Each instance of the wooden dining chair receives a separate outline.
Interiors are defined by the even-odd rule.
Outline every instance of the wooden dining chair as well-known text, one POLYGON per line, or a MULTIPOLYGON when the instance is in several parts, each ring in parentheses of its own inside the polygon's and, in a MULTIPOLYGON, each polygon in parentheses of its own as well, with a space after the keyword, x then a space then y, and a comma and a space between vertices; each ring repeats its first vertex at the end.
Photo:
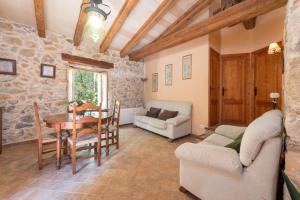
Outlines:
MULTIPOLYGON (((39 110, 38 106, 36 102, 33 103, 34 108, 35 124, 37 132, 38 144, 38 165, 39 169, 42 169, 43 165, 43 161, 44 161, 49 158, 45 158, 44 160, 43 155, 46 154, 57 151, 56 150, 56 147, 53 148, 51 144, 53 144, 57 142, 56 133, 44 134, 43 135, 42 129, 39 112, 39 110)), ((62 150, 65 150, 67 145, 67 133, 63 133, 62 138, 63 143, 62 144, 62 150)))
POLYGON ((109 136, 108 136, 110 140, 109 146, 114 145, 116 145, 116 148, 119 149, 119 130, 120 112, 120 102, 116 100, 113 108, 113 112, 112 116, 111 123, 109 126, 109 136))
POLYGON ((72 172, 74 175, 77 171, 76 166, 78 161, 88 159, 94 157, 97 162, 98 167, 101 161, 101 137, 102 127, 101 106, 101 102, 99 107, 88 103, 79 106, 73 108, 73 126, 72 137, 68 138, 69 155, 71 155, 72 163, 72 172), (81 155, 77 156, 77 152, 84 150, 90 150, 94 149, 94 155, 81 155), (99 114, 98 118, 93 116, 86 115, 86 114, 82 115, 82 113, 88 111, 92 111, 98 110, 99 114))

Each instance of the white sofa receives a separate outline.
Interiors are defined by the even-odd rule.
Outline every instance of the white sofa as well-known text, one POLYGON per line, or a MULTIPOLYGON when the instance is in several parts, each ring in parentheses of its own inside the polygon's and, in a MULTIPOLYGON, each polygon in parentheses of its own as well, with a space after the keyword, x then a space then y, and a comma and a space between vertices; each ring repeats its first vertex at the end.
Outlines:
POLYGON ((233 149, 223 147, 230 143, 243 128, 236 129, 232 127, 222 126, 217 133, 210 136, 202 142, 197 144, 187 143, 181 145, 176 149, 175 154, 180 160, 180 184, 183 190, 187 190, 203 200, 276 200, 277 181, 279 170, 279 164, 282 142, 280 135, 282 127, 282 113, 278 110, 272 110, 264 114, 252 122, 245 130, 242 140, 239 154, 233 149))
POLYGON ((192 104, 188 102, 174 101, 152 100, 146 102, 145 109, 141 110, 141 111, 136 113, 134 119, 134 125, 136 126, 150 131, 161 135, 167 137, 172 140, 178 138, 182 137, 186 135, 191 134, 192 130, 191 118, 192 112, 192 104), (161 108, 161 113, 163 110, 178 111, 178 115, 174 118, 169 119, 165 121, 155 118, 145 116, 150 107, 161 108))

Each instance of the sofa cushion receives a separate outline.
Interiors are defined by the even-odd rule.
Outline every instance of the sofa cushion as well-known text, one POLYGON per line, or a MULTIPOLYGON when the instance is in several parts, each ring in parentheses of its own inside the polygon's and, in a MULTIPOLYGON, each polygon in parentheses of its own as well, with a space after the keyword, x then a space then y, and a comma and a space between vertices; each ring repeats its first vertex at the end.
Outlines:
POLYGON ((258 154, 264 142, 271 138, 275 137, 280 135, 282 127, 282 115, 281 111, 277 110, 271 110, 273 111, 269 111, 252 122, 246 129, 241 143, 240 154, 240 159, 243 165, 246 166, 250 166, 251 164, 258 154))
POLYGON ((158 119, 166 121, 168 119, 170 119, 176 117, 178 115, 178 111, 173 111, 165 110, 159 115, 158 119))
POLYGON ((150 100, 145 103, 145 107, 148 111, 151 107, 161 108, 163 110, 172 110, 180 112, 178 114, 180 115, 191 116, 192 110, 192 105, 190 102, 178 101, 160 100, 150 100))
POLYGON ((231 143, 225 146, 225 147, 233 149, 237 151, 238 154, 240 151, 240 147, 243 135, 242 133, 239 137, 238 135, 238 138, 237 138, 231 143))
POLYGON ((149 111, 147 111, 146 116, 154 118, 157 118, 158 117, 161 110, 162 109, 158 108, 151 107, 149 111))
POLYGON ((221 135, 217 134, 213 134, 211 135, 201 142, 198 144, 209 144, 219 146, 225 146, 233 142, 234 140, 231 139, 221 135))
POLYGON ((228 137, 234 140, 244 133, 244 132, 246 128, 247 127, 243 127, 228 125, 221 125, 216 128, 215 132, 226 137, 228 137))
POLYGON ((135 120, 139 122, 147 124, 147 119, 150 117, 142 116, 135 116, 135 120))
MULTIPOLYGON (((242 175, 243 168, 239 159, 238 153, 231 149, 213 145, 199 144, 188 143, 184 143, 178 147, 175 152, 176 157, 182 160, 185 160, 200 164, 209 167, 209 168, 223 170, 227 174, 228 172, 237 175, 242 175)), ((195 174, 195 178, 200 177, 195 174)), ((212 177, 216 176, 215 173, 212 177)), ((199 167, 199 170, 203 169, 199 167)), ((191 180, 196 183, 195 180, 191 180)))
POLYGON ((155 128, 161 129, 163 130, 167 128, 167 123, 164 121, 159 119, 153 118, 145 117, 148 118, 147 121, 148 125, 150 125, 155 128))

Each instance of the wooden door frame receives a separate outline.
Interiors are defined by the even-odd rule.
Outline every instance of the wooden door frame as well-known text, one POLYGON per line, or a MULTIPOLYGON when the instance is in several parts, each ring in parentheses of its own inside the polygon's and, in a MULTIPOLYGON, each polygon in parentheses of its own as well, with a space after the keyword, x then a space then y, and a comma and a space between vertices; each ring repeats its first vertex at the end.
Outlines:
MULTIPOLYGON (((251 68, 251 58, 250 53, 240 53, 236 54, 224 54, 220 56, 221 60, 220 61, 220 121, 222 125, 223 123, 223 97, 221 88, 223 88, 223 62, 224 58, 233 57, 247 56, 247 60, 248 66, 246 70, 250 70, 251 68)), ((247 104, 250 102, 246 100, 250 98, 247 98, 247 89, 249 82, 248 84, 249 79, 246 74, 246 77, 247 81, 243 83, 246 85, 244 85, 245 89, 244 94, 246 101, 244 110, 245 110, 244 116, 245 122, 245 124, 237 124, 240 125, 247 125, 248 121, 249 121, 248 118, 246 110, 247 108, 247 104)))
POLYGON ((221 94, 220 86, 221 84, 221 73, 220 75, 221 69, 221 53, 220 53, 211 47, 210 46, 209 57, 209 65, 208 82, 208 88, 209 86, 208 93, 208 100, 209 104, 208 109, 208 125, 209 127, 213 126, 211 124, 210 116, 211 118, 211 106, 210 102, 211 98, 211 89, 210 91, 211 85, 211 80, 210 76, 211 70, 211 54, 213 53, 218 55, 219 57, 219 68, 217 76, 218 76, 219 80, 219 85, 218 83, 219 88, 218 105, 218 124, 220 124, 221 120, 220 110, 221 106, 220 108, 221 100, 220 102, 221 94))

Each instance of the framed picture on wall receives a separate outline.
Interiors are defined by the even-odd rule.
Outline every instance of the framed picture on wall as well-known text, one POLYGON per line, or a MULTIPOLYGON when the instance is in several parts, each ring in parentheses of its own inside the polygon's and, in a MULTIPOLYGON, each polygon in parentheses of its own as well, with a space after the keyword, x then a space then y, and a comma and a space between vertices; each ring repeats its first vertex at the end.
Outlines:
POLYGON ((182 78, 183 80, 188 79, 192 79, 192 54, 188 54, 190 55, 183 56, 182 59, 182 78))
POLYGON ((8 59, 0 58, 0 74, 12 75, 16 75, 16 60, 8 59))
POLYGON ((169 65, 165 65, 165 85, 172 85, 173 66, 172 64, 167 64, 169 65))
POLYGON ((158 73, 153 73, 152 76, 152 92, 157 92, 158 90, 158 73))
POLYGON ((41 64, 40 76, 42 77, 51 78, 55 78, 56 72, 56 66, 45 64, 41 64))

